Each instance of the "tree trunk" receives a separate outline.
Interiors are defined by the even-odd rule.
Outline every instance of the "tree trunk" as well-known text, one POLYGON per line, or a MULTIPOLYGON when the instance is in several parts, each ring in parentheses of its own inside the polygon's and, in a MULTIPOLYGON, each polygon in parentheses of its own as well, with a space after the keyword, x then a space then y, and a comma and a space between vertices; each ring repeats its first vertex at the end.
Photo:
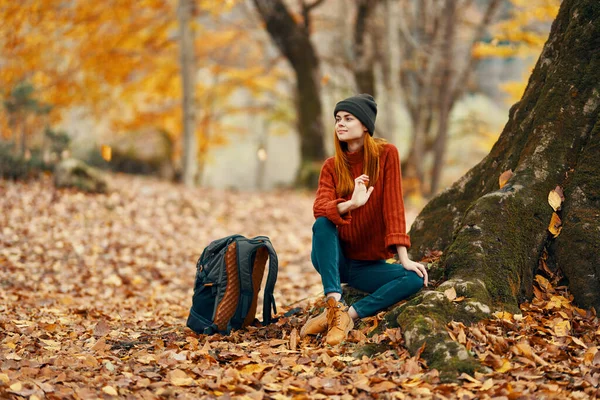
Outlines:
POLYGON ((20 156, 24 158, 27 150, 27 146, 26 139, 27 134, 26 125, 27 127, 26 119, 26 115, 23 115, 22 119, 21 120, 21 127, 20 132, 21 136, 20 147, 20 156))
POLYGON ((451 340, 444 329, 450 320, 470 322, 487 317, 495 310, 518 312, 519 303, 532 298, 532 283, 539 258, 545 247, 569 280, 569 288, 581 306, 600 308, 600 194, 600 53, 600 4, 595 0, 564 0, 522 99, 511 108, 508 122, 489 155, 450 188, 433 199, 416 219, 410 232, 412 242, 411 257, 418 260, 429 250, 444 250, 440 265, 444 269, 446 281, 434 290, 425 290, 408 302, 389 312, 386 317, 387 324, 402 327, 407 347, 413 353, 426 342, 424 355, 430 367, 440 369, 446 378, 456 377, 456 372, 470 372, 478 365, 462 345, 451 340), (553 210, 548 203, 548 193, 558 185, 564 188, 565 198, 562 214, 565 229, 555 240, 547 231, 553 210), (452 286, 465 301, 451 303, 443 293, 452 286), (498 188, 498 176, 511 168, 515 173, 503 188, 498 188))
POLYGON ((452 70, 453 63, 451 62, 454 49, 455 39, 456 5, 456 0, 447 0, 445 5, 444 14, 445 21, 444 44, 442 51, 442 66, 441 81, 439 87, 439 112, 438 131, 433 148, 434 157, 433 162, 433 167, 431 175, 431 182, 430 193, 432 194, 437 192, 445 159, 446 147, 449 124, 450 112, 453 105, 451 102, 451 92, 450 85, 453 71, 452 70))
POLYGON ((357 0, 357 13, 354 28, 354 40, 353 44, 354 50, 354 63, 353 68, 356 83, 359 93, 367 93, 376 97, 375 88, 375 79, 373 53, 374 51, 373 46, 368 43, 369 31, 368 23, 376 5, 372 1, 364 0, 357 0))
POLYGON ((317 187, 321 164, 325 156, 325 149, 323 139, 322 107, 320 95, 320 81, 319 60, 315 50, 310 40, 310 9, 323 2, 318 0, 310 6, 304 5, 304 25, 296 23, 284 3, 280 0, 254 0, 256 7, 266 24, 266 28, 275 44, 290 63, 296 75, 298 122, 298 130, 300 135, 301 151, 301 166, 296 180, 300 186, 317 187))
POLYGON ((468 20, 465 14, 470 6, 453 1, 445 0, 443 9, 436 2, 412 2, 417 9, 411 14, 410 1, 403 3, 403 13, 398 20, 404 62, 400 73, 404 96, 411 116, 413 134, 406 169, 404 173, 406 178, 419 179, 422 191, 428 196, 435 194, 439 185, 447 144, 448 119, 453 106, 465 91, 471 71, 476 67, 478 60, 472 56, 472 48, 483 36, 502 0, 492 0, 487 3, 482 19, 475 28, 470 47, 464 54, 455 54, 456 33, 469 29, 463 21, 468 20), (432 155, 434 165, 430 173, 424 174, 424 160, 432 155), (458 59, 464 56, 464 62, 458 59), (460 71, 459 65, 464 65, 460 71))
POLYGON ((192 30, 190 25, 193 15, 193 4, 191 0, 180 0, 178 12, 180 41, 180 57, 183 98, 182 102, 183 112, 183 181, 186 186, 194 186, 197 173, 197 142, 195 124, 195 75, 194 50, 194 39, 192 30))

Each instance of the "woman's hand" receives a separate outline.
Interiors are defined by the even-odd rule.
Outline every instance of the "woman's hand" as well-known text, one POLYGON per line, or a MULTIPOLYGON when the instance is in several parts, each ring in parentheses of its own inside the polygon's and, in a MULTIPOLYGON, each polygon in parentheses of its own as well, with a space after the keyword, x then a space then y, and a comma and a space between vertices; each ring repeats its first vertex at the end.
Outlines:
POLYGON ((369 178, 367 175, 363 174, 355 179, 355 185, 351 200, 352 203, 355 209, 362 206, 366 203, 374 189, 373 185, 367 189, 365 184, 369 182, 369 178))
POLYGON ((424 279, 424 286, 428 286, 428 275, 427 270, 423 264, 416 262, 413 261, 409 259, 407 259, 402 262, 401 263, 406 270, 410 271, 414 271, 420 277, 424 279))

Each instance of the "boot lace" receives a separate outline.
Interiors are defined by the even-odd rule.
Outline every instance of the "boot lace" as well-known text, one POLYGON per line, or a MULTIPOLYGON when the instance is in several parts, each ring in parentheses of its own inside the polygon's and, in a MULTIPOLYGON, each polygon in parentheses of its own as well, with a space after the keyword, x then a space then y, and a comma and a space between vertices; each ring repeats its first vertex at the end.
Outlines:
POLYGON ((334 306, 329 308, 328 311, 327 318, 328 316, 328 326, 330 331, 333 327, 339 327, 339 326, 341 322, 340 320, 342 312, 342 308, 341 310, 342 304, 338 303, 334 306))

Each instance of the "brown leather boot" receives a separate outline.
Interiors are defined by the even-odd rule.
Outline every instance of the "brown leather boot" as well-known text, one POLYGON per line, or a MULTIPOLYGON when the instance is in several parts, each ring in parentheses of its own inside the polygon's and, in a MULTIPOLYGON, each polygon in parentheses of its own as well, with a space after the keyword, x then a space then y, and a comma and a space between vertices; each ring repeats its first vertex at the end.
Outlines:
POLYGON ((349 315, 347 311, 347 306, 340 302, 336 301, 332 296, 327 299, 327 320, 328 330, 326 338, 326 343, 333 346, 338 344, 346 339, 350 331, 354 326, 353 320, 349 315))
MULTIPOLYGON (((327 307, 321 314, 320 314, 307 320, 307 321, 301 329, 300 333, 300 337, 304 337, 307 335, 317 335, 323 333, 327 331, 327 307)), ((326 305, 323 301, 321 305, 326 305)), ((319 306, 319 304, 316 305, 319 306)))

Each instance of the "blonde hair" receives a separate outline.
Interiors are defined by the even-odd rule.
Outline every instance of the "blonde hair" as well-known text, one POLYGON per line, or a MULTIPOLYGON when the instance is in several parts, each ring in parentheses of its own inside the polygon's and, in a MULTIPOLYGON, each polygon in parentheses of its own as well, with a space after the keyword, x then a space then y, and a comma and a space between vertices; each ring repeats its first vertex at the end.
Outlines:
MULTIPOLYGON (((336 190, 338 196, 342 197, 352 193, 354 190, 354 179, 351 174, 350 164, 347 155, 347 143, 340 141, 334 131, 335 152, 334 159, 335 172, 338 178, 338 184, 336 190)), ((364 154, 363 173, 369 176, 369 180, 367 187, 375 185, 379 177, 380 165, 380 158, 381 150, 387 142, 385 139, 377 138, 373 138, 370 134, 365 133, 363 142, 364 154)))

